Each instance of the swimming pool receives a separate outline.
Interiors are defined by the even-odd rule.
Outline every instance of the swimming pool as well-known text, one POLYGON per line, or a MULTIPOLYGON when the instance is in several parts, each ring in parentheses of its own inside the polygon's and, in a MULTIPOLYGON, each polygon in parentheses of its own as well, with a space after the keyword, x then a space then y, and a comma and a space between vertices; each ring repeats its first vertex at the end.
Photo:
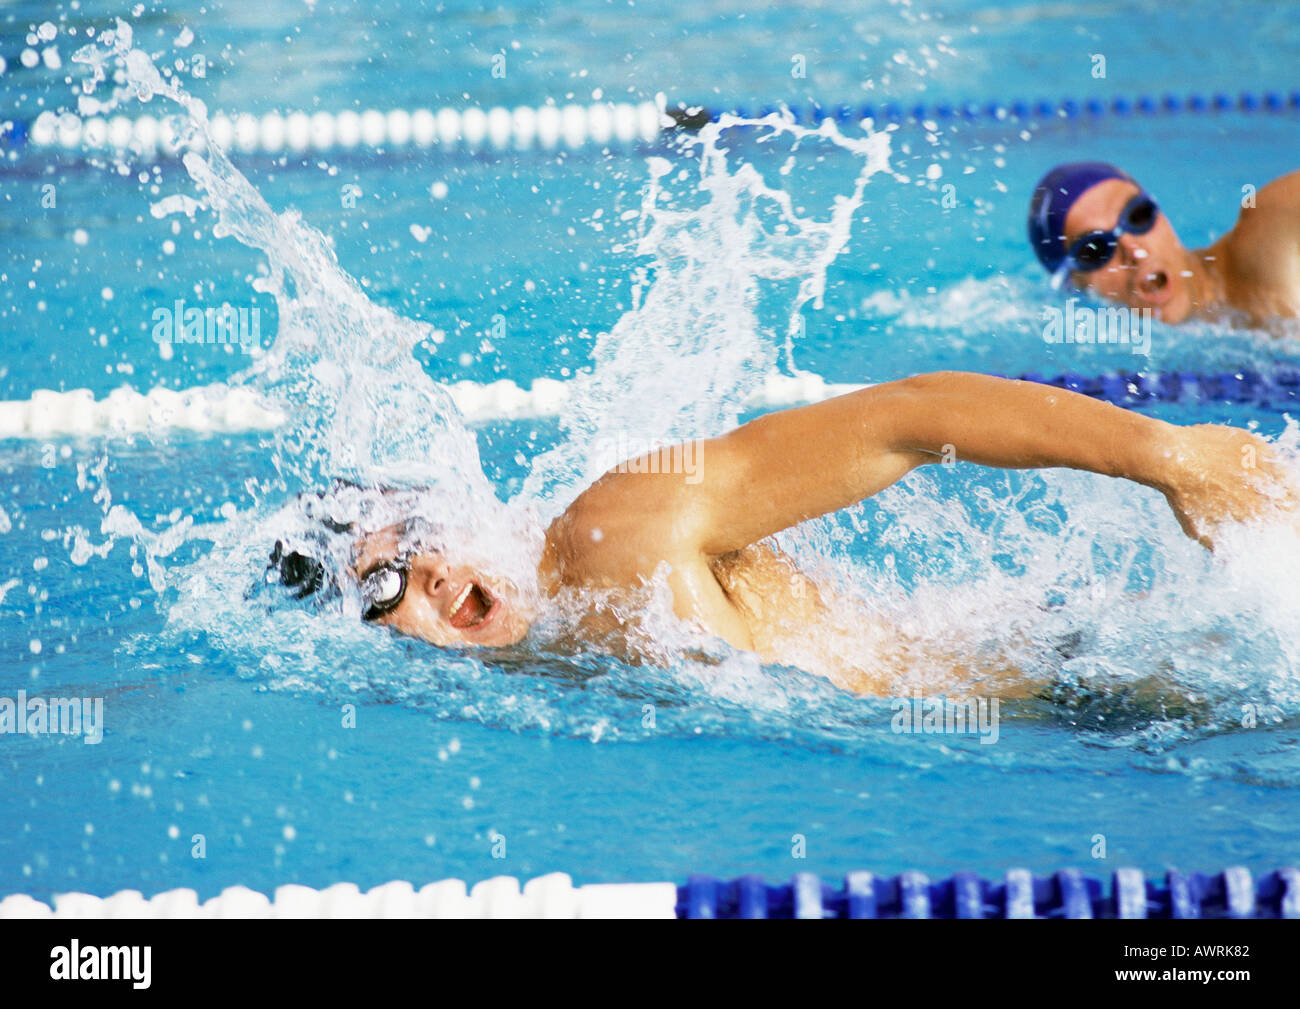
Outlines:
MULTIPOLYGON (((890 700, 853 698, 810 675, 731 654, 706 665, 675 655, 660 668, 626 666, 601 656, 521 668, 437 650, 303 610, 269 606, 255 591, 276 507, 310 478, 377 461, 392 471, 437 458, 440 478, 473 476, 475 450, 497 500, 528 500, 544 514, 599 463, 617 431, 654 439, 714 433, 751 414, 765 374, 796 369, 838 384, 871 382, 944 367, 996 373, 1269 370, 1298 363, 1293 345, 1247 329, 1156 326, 1146 358, 1126 347, 1046 345, 1040 313, 1053 299, 1023 244, 1026 195, 1044 168, 1086 149, 1130 168, 1156 194, 1189 244, 1224 230, 1243 189, 1294 168, 1296 114, 1228 113, 902 125, 890 133, 887 170, 851 122, 840 138, 747 126, 682 147, 665 142, 523 151, 357 150, 305 156, 232 155, 250 188, 218 167, 208 183, 224 222, 167 197, 199 194, 176 160, 137 161, 123 174, 106 154, 16 152, 0 172, 5 356, 0 399, 26 400, 38 389, 184 388, 248 377, 258 392, 313 402, 297 428, 229 433, 23 437, 3 441, 3 692, 104 698, 103 743, 58 736, 5 737, 0 755, 0 894, 224 889, 569 873, 579 883, 717 876, 972 871, 1247 866, 1258 873, 1295 861, 1300 606, 1294 548, 1249 539, 1216 561, 1185 539, 1155 494, 1070 473, 926 472, 854 510, 782 538, 918 627, 986 643, 1021 636, 1066 685, 1088 677, 1111 685, 1105 696, 1004 705, 998 741, 893 733, 890 700), (157 310, 177 303, 258 309, 262 345, 287 332, 281 374, 234 346, 176 345, 166 356, 151 336, 157 310), (562 414, 454 422, 420 369, 439 383, 573 382, 562 414), (851 232, 824 225, 863 179, 851 232), (786 229, 780 256, 738 221, 786 229), (824 304, 791 310, 825 267, 824 304), (785 216, 740 166, 792 200, 785 216), (364 366, 373 395, 359 401, 345 378, 364 366)), ((720 11, 706 20, 577 3, 563 15, 421 8, 283 4, 147 10, 129 21, 156 65, 185 61, 185 90, 229 112, 528 105, 669 99, 723 110, 779 103, 1077 98, 1226 89, 1283 87, 1300 48, 1287 7, 1259 4, 1250 18, 1192 3, 1173 46, 1161 6, 1096 8, 1085 25, 1065 11, 1022 3, 720 11)), ((37 4, 6 11, 0 100, 17 120, 71 104, 72 52, 122 11, 84 3, 44 39, 37 4), (59 51, 27 68, 21 52, 59 51)), ((1167 420, 1245 423, 1295 443, 1282 410, 1225 402, 1149 406, 1167 420)))

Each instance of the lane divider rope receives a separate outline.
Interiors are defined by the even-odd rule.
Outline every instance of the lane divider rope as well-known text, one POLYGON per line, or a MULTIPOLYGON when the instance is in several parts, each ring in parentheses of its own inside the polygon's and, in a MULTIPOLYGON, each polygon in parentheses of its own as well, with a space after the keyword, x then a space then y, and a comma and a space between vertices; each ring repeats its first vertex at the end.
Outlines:
POLYGON ((1161 880, 1149 880, 1136 868, 1119 868, 1107 881, 1070 869, 1039 877, 1024 869, 1011 869, 999 880, 987 880, 970 871, 935 880, 915 870, 888 877, 861 871, 831 882, 811 873, 797 873, 789 883, 769 885, 757 874, 725 880, 695 874, 681 887, 669 882, 574 885, 568 874, 554 873, 521 884, 514 877, 493 877, 469 888, 463 880, 449 879, 415 889, 410 882, 393 881, 363 892, 353 883, 340 883, 321 890, 295 884, 278 887, 271 896, 237 885, 201 903, 193 889, 177 889, 146 899, 140 891, 126 890, 104 898, 78 892, 55 895, 52 906, 22 893, 0 899, 0 919, 349 918, 779 918, 815 919, 926 918, 988 919, 1111 918, 1300 918, 1300 870, 1288 866, 1254 879, 1246 868, 1237 866, 1212 875, 1169 870, 1161 880))
POLYGON ((126 890, 104 898, 82 893, 56 894, 52 906, 22 893, 0 900, 0 920, 42 918, 76 919, 379 918, 503 919, 526 918, 674 918, 677 889, 673 883, 598 884, 575 887, 567 874, 555 873, 532 879, 522 886, 514 877, 494 877, 468 888, 464 880, 448 879, 415 889, 410 882, 393 881, 362 892, 356 884, 344 882, 319 890, 296 884, 280 886, 270 896, 242 886, 227 887, 221 894, 200 903, 194 889, 175 889, 146 899, 140 891, 126 890))
MULTIPOLYGON (((796 123, 815 124, 829 117, 844 123, 868 118, 878 123, 937 123, 954 120, 1039 122, 1056 119, 1065 120, 1238 112, 1279 114, 1300 112, 1300 89, 1287 91, 1270 89, 1244 91, 1236 95, 1225 92, 1129 96, 998 101, 924 102, 885 101, 880 103, 824 105, 817 103, 787 106, 796 123)), ((679 110, 668 110, 668 114, 686 125, 697 128, 719 116, 702 105, 679 110)), ((743 118, 766 115, 783 107, 770 104, 754 109, 740 105, 732 113, 743 118)))
MULTIPOLYGON (((66 436, 109 436, 180 431, 219 433, 272 430, 285 419, 248 389, 215 384, 181 390, 156 388, 144 395, 124 385, 98 401, 88 388, 66 391, 39 390, 28 400, 0 401, 0 439, 66 436)), ((471 423, 559 416, 571 396, 569 382, 539 377, 527 388, 506 379, 484 384, 466 380, 446 386, 463 418, 471 423)), ((863 386, 827 383, 817 375, 793 377, 772 374, 749 404, 754 410, 822 400, 863 386)))
MULTIPOLYGON (((213 138, 223 149, 275 155, 359 149, 373 151, 415 148, 470 151, 624 145, 654 142, 666 129, 696 129, 719 118, 720 111, 681 102, 670 108, 661 94, 655 101, 454 109, 379 109, 251 114, 215 114, 210 122, 213 138)), ((878 124, 1002 121, 1025 122, 1232 112, 1278 114, 1300 112, 1300 90, 1263 89, 1230 94, 1226 92, 1028 100, 944 102, 885 101, 880 103, 737 106, 729 111, 745 119, 787 109, 796 122, 814 125, 826 119, 848 122, 869 119, 878 124)), ((174 156, 181 150, 175 117, 83 117, 46 111, 31 120, 0 122, 0 153, 30 149, 81 154, 100 151, 131 151, 143 157, 174 156)))
POLYGON ((789 884, 769 886, 759 876, 743 876, 726 882, 706 875, 693 876, 678 891, 677 915, 682 918, 1076 918, 1300 918, 1300 870, 1288 866, 1254 880, 1244 867, 1230 867, 1217 874, 1187 873, 1170 869, 1162 881, 1147 880, 1138 868, 1121 868, 1112 875, 1108 890, 1105 881, 1070 868, 1048 876, 1033 876, 1027 869, 1010 869, 1001 880, 986 880, 971 871, 934 881, 921 872, 906 872, 890 878, 856 871, 831 884, 810 873, 797 874, 789 884))
MULTIPOLYGON (((29 400, 0 401, 0 439, 33 439, 74 436, 121 436, 182 431, 206 433, 232 433, 271 430, 283 423, 283 417, 247 388, 216 384, 180 390, 157 388, 143 394, 125 386, 98 400, 88 388, 68 391, 37 390, 29 400)), ((1276 410, 1290 410, 1300 403, 1300 368, 1281 366, 1268 375, 1255 370, 1215 373, 1173 371, 1151 372, 1112 372, 1099 375, 1025 373, 1011 377, 1066 389, 1129 408, 1165 403, 1197 404, 1240 403, 1276 410)), ((505 379, 486 384, 465 380, 447 386, 464 420, 473 424, 560 416, 571 397, 570 383, 540 377, 526 387, 505 379)), ((832 383, 813 373, 791 376, 771 374, 745 404, 745 411, 762 411, 818 401, 866 387, 856 383, 832 383)))
MULTIPOLYGON (((410 148, 472 151, 568 147, 630 145, 654 141, 673 120, 664 118, 659 102, 647 102, 505 108, 379 110, 251 115, 215 114, 210 121, 211 138, 224 150, 275 155, 359 149, 371 151, 410 148)), ((184 146, 177 128, 180 116, 89 117, 46 111, 30 122, 0 123, 0 152, 27 149, 72 153, 131 152, 144 157, 177 156, 184 146)))

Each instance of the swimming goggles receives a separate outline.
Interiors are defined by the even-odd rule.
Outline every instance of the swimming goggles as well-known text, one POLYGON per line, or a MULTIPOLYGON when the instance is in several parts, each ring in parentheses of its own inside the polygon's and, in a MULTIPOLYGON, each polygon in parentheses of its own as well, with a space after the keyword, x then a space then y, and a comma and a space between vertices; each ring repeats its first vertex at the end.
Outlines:
POLYGON ((1146 234, 1154 227, 1159 215, 1159 208, 1155 201, 1145 192, 1138 192, 1121 210, 1115 228, 1108 230, 1097 229, 1080 236, 1069 247, 1064 261, 1057 271, 1054 278, 1058 284, 1068 275, 1069 271, 1092 272, 1102 269, 1111 261, 1118 246, 1120 236, 1126 233, 1138 235, 1146 234))
POLYGON ((407 578, 410 566, 407 560, 384 562, 374 569, 361 580, 361 589, 364 605, 363 620, 372 621, 394 610, 402 602, 407 586, 407 578))

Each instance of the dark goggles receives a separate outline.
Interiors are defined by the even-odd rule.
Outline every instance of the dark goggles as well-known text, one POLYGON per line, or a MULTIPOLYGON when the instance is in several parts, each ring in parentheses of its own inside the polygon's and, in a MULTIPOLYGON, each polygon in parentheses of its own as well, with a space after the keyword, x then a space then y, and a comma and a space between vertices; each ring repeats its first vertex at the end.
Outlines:
POLYGON ((1148 233, 1154 226, 1159 216, 1159 208, 1155 201, 1145 192, 1138 192, 1123 208, 1113 229, 1092 231, 1079 237, 1070 245, 1059 273, 1063 274, 1067 271, 1093 272, 1103 268, 1111 261, 1118 246, 1120 236, 1126 233, 1140 235, 1148 233))

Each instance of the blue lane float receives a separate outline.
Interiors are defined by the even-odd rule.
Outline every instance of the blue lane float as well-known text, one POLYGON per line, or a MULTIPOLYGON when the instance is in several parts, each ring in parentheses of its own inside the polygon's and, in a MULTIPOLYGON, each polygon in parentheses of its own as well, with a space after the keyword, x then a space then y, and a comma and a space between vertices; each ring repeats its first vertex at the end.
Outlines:
POLYGON ((1280 367, 1268 374, 1248 369, 1231 372, 1202 373, 1189 371, 1119 372, 1090 375, 1068 372, 1049 377, 1035 371, 1010 377, 1065 389, 1129 408, 1158 403, 1206 404, 1211 403, 1247 403, 1270 409, 1290 409, 1300 401, 1300 368, 1280 367))
MULTIPOLYGON (((897 101, 857 104, 823 105, 819 103, 784 105, 770 104, 755 108, 740 105, 729 111, 739 117, 763 116, 786 109, 798 124, 815 124, 829 118, 845 123, 866 119, 887 123, 995 122, 1000 121, 1037 122, 1059 119, 1067 120, 1167 116, 1182 114, 1220 114, 1232 112, 1273 114, 1300 113, 1300 90, 1269 89, 1231 94, 1225 92, 1128 96, 997 101, 933 102, 905 103, 897 101)), ((717 119, 720 113, 701 105, 682 105, 666 111, 681 125, 696 128, 717 119)))
POLYGON ((921 872, 905 872, 891 878, 853 871, 840 880, 828 883, 813 873, 797 873, 789 883, 770 885, 754 874, 724 881, 708 875, 693 875, 678 889, 677 914, 678 918, 853 918, 972 919, 1005 918, 1037 919, 1046 918, 1200 919, 1205 918, 1300 918, 1300 871, 1289 866, 1253 879, 1246 868, 1232 867, 1213 875, 1169 870, 1161 880, 1150 880, 1135 868, 1118 869, 1106 881, 1069 868, 1047 876, 1036 876, 1023 869, 1011 869, 1001 880, 987 880, 972 872, 961 872, 935 882, 921 872))

